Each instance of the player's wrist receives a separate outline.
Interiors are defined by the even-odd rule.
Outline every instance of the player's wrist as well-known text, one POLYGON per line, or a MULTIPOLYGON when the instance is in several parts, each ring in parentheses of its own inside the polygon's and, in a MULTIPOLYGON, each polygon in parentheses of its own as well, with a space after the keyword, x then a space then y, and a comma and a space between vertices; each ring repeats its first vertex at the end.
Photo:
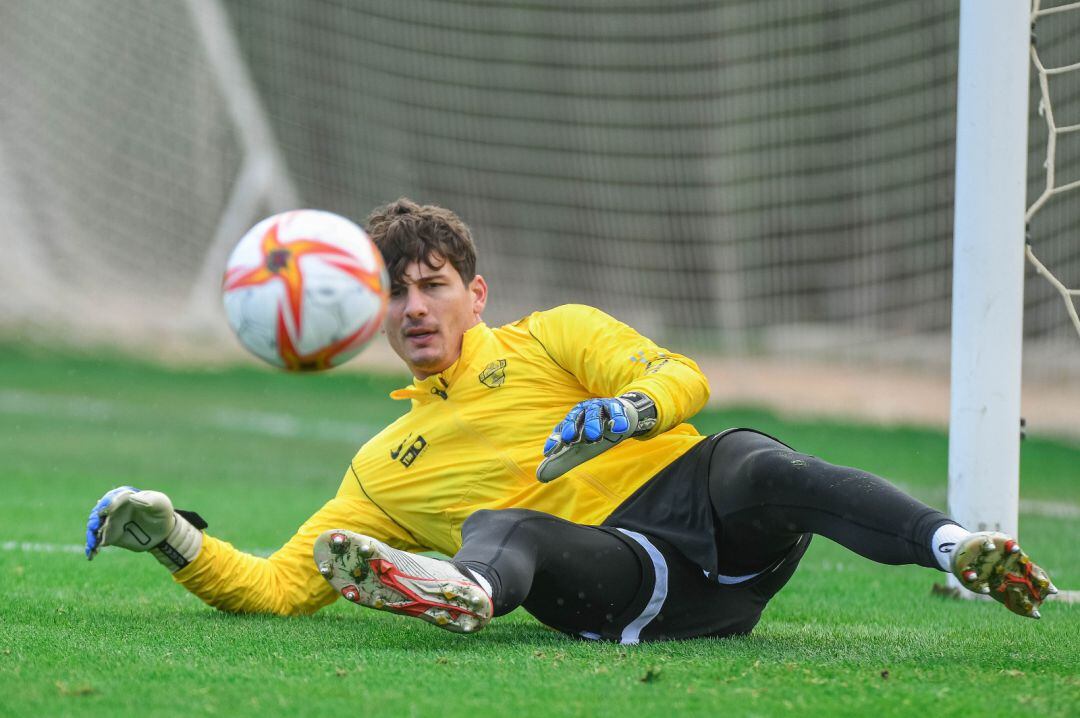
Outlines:
POLYGON ((152 490, 142 491, 130 486, 121 486, 106 493, 92 509, 87 524, 86 556, 90 560, 105 546, 115 546, 136 552, 149 552, 173 573, 193 562, 202 548, 203 536, 201 530, 207 527, 205 520, 195 512, 175 509, 170 498, 164 493, 152 490))
POLYGON ((655 402, 647 395, 638 391, 629 391, 617 397, 627 407, 627 415, 633 419, 628 437, 640 437, 649 433, 655 428, 658 418, 658 412, 655 402))
POLYGON ((163 541, 150 550, 151 554, 173 574, 195 560, 202 548, 203 536, 202 530, 206 525, 198 515, 187 512, 175 512, 173 526, 163 541), (192 518, 203 525, 198 527, 184 515, 192 518))

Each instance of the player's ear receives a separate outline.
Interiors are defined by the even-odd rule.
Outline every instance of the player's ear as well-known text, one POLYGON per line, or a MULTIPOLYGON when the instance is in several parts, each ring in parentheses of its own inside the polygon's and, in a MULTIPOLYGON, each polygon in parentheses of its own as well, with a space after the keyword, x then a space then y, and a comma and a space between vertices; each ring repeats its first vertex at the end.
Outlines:
POLYGON ((475 315, 479 317, 482 313, 486 305, 488 289, 486 282, 482 276, 478 274, 469 282, 468 288, 472 296, 473 302, 473 311, 475 315))

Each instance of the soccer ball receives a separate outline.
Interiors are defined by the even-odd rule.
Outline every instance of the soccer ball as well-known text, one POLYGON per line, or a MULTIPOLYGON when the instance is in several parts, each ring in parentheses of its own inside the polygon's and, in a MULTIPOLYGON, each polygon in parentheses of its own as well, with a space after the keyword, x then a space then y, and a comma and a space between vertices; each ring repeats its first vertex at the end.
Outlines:
POLYGON ((245 348, 272 365, 292 371, 318 371, 340 365, 360 352, 379 328, 387 308, 389 280, 380 253, 362 229, 349 220, 329 212, 305 209, 282 213, 260 221, 241 238, 228 260, 223 282, 223 302, 229 324, 245 348))

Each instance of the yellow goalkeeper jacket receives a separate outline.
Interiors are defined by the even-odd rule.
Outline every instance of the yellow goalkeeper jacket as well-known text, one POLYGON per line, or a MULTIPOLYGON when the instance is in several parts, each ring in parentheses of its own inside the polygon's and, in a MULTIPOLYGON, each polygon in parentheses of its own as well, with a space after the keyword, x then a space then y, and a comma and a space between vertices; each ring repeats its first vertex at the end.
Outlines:
POLYGON ((581 305, 565 305, 493 330, 481 322, 465 332, 461 356, 449 369, 391 393, 392 398, 412 401, 410 410, 361 447, 348 468, 336 496, 305 522, 285 546, 268 558, 254 557, 206 534, 198 557, 173 577, 210 605, 229 611, 304 615, 332 602, 337 595, 317 571, 312 558, 313 540, 326 529, 342 528, 370 535, 401 549, 454 554, 460 546, 462 522, 479 509, 528 508, 584 524, 599 524, 640 485, 704 438, 685 420, 698 411, 708 398, 708 382, 693 361, 666 350, 601 311, 581 305), (659 420, 649 435, 621 443, 547 485, 535 478, 546 437, 573 405, 590 397, 617 396, 636 389, 655 400, 659 420))

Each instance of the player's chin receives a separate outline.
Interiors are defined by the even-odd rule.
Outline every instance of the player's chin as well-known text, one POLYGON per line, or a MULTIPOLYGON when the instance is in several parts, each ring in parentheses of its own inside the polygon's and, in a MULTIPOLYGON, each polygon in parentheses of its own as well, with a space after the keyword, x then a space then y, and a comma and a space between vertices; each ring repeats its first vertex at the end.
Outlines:
POLYGON ((409 363, 415 367, 424 371, 429 374, 439 373, 444 367, 444 353, 439 346, 427 346, 423 347, 412 348, 408 353, 409 363))

